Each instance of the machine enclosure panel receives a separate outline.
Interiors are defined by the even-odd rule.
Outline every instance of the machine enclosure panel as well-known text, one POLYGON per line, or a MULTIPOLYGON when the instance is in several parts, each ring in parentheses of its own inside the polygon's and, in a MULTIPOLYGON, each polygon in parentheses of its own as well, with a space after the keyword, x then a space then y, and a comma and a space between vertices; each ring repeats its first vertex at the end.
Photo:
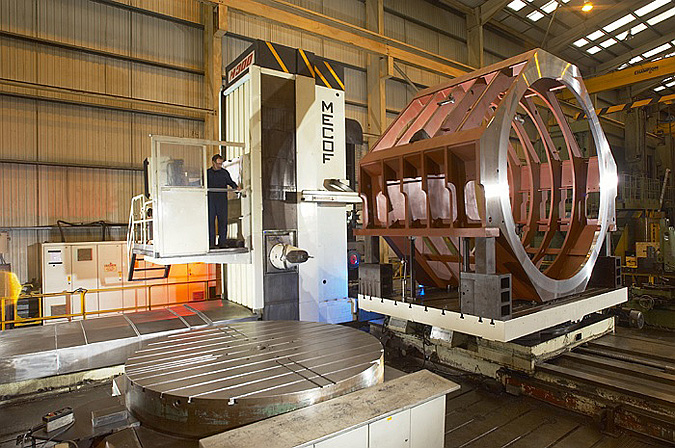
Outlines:
MULTIPOLYGON (((300 319, 333 323, 352 321, 351 304, 347 297, 347 277, 346 206, 302 201, 299 205, 298 236, 298 245, 314 258, 299 266, 300 280, 300 319)), ((344 91, 315 86, 312 78, 298 76, 296 82, 297 107, 296 120, 298 124, 297 137, 297 182, 299 191, 323 189, 323 179, 344 179, 346 175, 345 117, 344 91)))
POLYGON ((207 199, 203 189, 193 189, 182 187, 165 187, 159 191, 161 208, 161 216, 159 230, 160 253, 164 256, 190 255, 196 253, 204 253, 208 251, 207 204, 207 199), (168 221, 172 225, 162 225, 168 221))
MULTIPOLYGON (((221 132, 224 138, 245 143, 248 153, 243 155, 244 172, 250 172, 250 209, 242 209, 243 216, 250 216, 251 227, 250 232, 252 255, 251 264, 222 264, 223 276, 227 283, 226 299, 255 310, 262 310, 264 306, 264 292, 263 277, 265 261, 262 254, 263 240, 262 214, 263 200, 262 191, 261 140, 260 68, 252 65, 248 70, 248 74, 234 83, 223 93, 224 99, 222 112, 225 118, 221 132)), ((228 160, 239 155, 231 153, 229 148, 224 157, 228 160)))
MULTIPOLYGON (((227 280, 227 298, 255 310, 265 309, 268 301, 275 301, 273 297, 267 297, 272 281, 265 280, 266 255, 263 250, 263 193, 261 179, 262 167, 261 76, 277 76, 295 81, 296 109, 296 189, 298 198, 303 190, 324 190, 323 179, 345 179, 346 175, 344 91, 318 86, 313 78, 279 72, 252 65, 245 76, 230 85, 224 93, 223 112, 225 117, 223 139, 244 141, 250 149, 252 246, 252 261, 250 265, 230 264, 223 266, 227 280)), ((299 201, 297 205, 297 245, 308 252, 313 258, 298 267, 299 320, 339 323, 352 320, 352 306, 347 296, 347 277, 346 208, 344 204, 320 205, 314 202, 299 201)), ((295 230, 291 229, 265 229, 270 230, 295 230)))

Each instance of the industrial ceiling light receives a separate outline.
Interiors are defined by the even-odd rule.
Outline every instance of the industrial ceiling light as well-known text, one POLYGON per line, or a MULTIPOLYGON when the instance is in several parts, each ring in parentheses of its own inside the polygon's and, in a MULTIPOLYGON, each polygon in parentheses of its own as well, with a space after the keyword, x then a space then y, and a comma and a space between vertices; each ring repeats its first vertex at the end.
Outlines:
POLYGON ((584 1, 584 3, 581 9, 584 12, 589 12, 593 9, 593 5, 591 1, 584 1))

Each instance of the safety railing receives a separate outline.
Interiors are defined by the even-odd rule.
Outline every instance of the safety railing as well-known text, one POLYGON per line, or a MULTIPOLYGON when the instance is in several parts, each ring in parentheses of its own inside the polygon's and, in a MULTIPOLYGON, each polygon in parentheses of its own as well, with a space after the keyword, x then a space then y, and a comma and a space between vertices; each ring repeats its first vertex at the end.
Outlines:
POLYGON ((25 294, 14 300, 8 297, 0 297, 0 328, 4 331, 8 325, 22 325, 40 323, 51 320, 64 319, 70 320, 77 319, 84 319, 96 315, 143 311, 149 311, 154 308, 184 304, 201 302, 209 300, 208 293, 209 284, 215 283, 217 279, 212 279, 144 285, 137 285, 122 287, 91 289, 82 289, 53 293, 25 294), (86 301, 87 294, 137 290, 146 289, 147 294, 143 304, 139 304, 139 295, 134 295, 134 306, 105 309, 87 310, 86 301), (159 287, 186 286, 199 283, 204 284, 204 298, 196 300, 173 301, 153 304, 152 297, 152 290, 159 287), (65 297, 66 303, 72 306, 73 296, 79 301, 81 312, 60 314, 47 316, 43 316, 43 299, 54 297, 65 297), (23 300, 34 300, 38 299, 38 309, 39 316, 25 318, 18 315, 18 303, 23 300), (7 313, 9 305, 13 305, 11 314, 12 319, 8 319, 7 313))
POLYGON ((152 231, 152 209, 154 201, 141 194, 132 198, 127 237, 127 244, 128 252, 127 256, 129 263, 131 259, 131 255, 134 245, 148 245, 153 238, 152 231))
MULTIPOLYGON (((617 200, 627 208, 642 208, 649 209, 658 208, 663 184, 662 180, 650 178, 643 176, 624 174, 619 175, 617 200)), ((664 198, 665 202, 668 203, 675 199, 675 192, 672 186, 667 186, 664 198)))

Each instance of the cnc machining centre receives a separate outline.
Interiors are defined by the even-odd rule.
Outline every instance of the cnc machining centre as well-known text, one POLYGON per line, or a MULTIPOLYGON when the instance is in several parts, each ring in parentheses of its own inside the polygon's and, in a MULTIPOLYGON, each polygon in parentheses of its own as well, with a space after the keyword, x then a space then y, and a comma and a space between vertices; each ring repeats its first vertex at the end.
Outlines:
POLYGON ((148 164, 148 194, 136 197, 132 203, 129 241, 132 253, 142 254, 153 263, 166 264, 200 262, 221 264, 227 299, 262 313, 265 319, 301 320, 337 323, 352 320, 355 309, 348 296, 347 251, 347 208, 362 201, 346 182, 344 70, 342 65, 307 52, 261 41, 256 41, 228 66, 221 101, 221 142, 153 136, 152 156, 148 164), (208 241, 206 168, 213 152, 220 152, 225 160, 224 166, 242 189, 241 197, 229 199, 228 239, 237 243, 229 249, 209 249, 208 241))
MULTIPOLYGON (((336 323, 352 320, 352 305, 347 295, 346 205, 361 201, 346 185, 345 127, 344 68, 338 63, 321 58, 311 53, 257 40, 227 67, 225 88, 222 100, 222 139, 242 141, 250 148, 252 231, 254 254, 250 264, 224 264, 228 299, 255 309, 262 309, 265 319, 295 319, 336 323), (282 249, 284 245, 296 246, 308 253, 311 258, 302 264, 276 264, 273 248, 282 249)), ((237 154, 227 153, 226 161, 237 154)))

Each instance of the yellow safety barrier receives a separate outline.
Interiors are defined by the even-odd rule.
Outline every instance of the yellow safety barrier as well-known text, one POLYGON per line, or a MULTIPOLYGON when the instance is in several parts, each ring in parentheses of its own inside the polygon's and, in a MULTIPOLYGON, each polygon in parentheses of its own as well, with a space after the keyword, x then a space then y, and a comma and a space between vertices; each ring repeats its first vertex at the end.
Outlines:
MULTIPOLYGON (((201 300, 188 300, 164 303, 160 306, 166 306, 208 301, 208 288, 210 283, 216 283, 216 278, 211 279, 170 283, 109 288, 93 289, 80 289, 73 291, 65 291, 57 293, 53 293, 20 295, 17 300, 7 297, 0 297, 0 306, 1 328, 3 332, 9 324, 25 325, 38 322, 43 323, 47 320, 80 318, 85 319, 89 316, 111 313, 119 313, 149 310, 153 310, 152 297, 152 288, 156 287, 177 286, 204 283, 205 298, 201 300), (86 294, 91 293, 133 290, 147 289, 147 304, 138 305, 138 297, 135 297, 135 306, 110 309, 99 309, 92 311, 86 310, 86 294), (42 316, 42 310, 43 298, 64 296, 67 303, 71 303, 72 295, 79 294, 81 312, 47 316, 42 316), (17 305, 20 300, 38 299, 39 317, 23 318, 17 315, 17 305), (14 305, 13 310, 13 319, 8 320, 6 310, 11 301, 14 305)), ((154 307, 159 306, 155 303, 154 307)))

